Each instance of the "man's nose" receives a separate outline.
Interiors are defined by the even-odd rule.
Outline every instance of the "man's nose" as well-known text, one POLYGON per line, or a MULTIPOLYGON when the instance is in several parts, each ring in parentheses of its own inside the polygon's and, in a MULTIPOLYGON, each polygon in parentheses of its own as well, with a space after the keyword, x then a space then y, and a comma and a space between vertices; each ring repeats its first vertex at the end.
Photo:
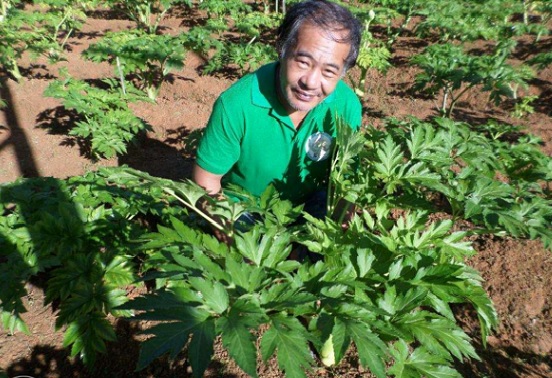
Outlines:
POLYGON ((319 87, 320 83, 320 78, 321 74, 319 70, 314 68, 309 70, 302 76, 301 81, 304 86, 309 89, 316 89, 319 87))

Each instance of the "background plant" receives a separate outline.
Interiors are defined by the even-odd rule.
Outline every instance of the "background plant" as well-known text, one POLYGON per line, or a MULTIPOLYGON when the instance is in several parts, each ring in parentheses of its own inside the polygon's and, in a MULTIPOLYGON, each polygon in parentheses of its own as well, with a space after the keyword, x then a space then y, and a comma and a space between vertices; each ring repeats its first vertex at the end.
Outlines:
POLYGON ((116 155, 120 155, 126 152, 128 144, 136 140, 136 136, 151 129, 150 125, 135 115, 128 107, 129 103, 140 101, 149 101, 142 92, 129 85, 125 94, 116 80, 105 79, 104 82, 107 88, 103 89, 91 85, 83 81, 74 79, 67 75, 64 79, 52 82, 43 93, 47 96, 62 99, 64 108, 76 111, 80 119, 75 122, 75 125, 68 134, 80 139, 89 147, 91 158, 110 158, 116 155))
POLYGON ((0 3, 0 22, 4 22, 7 16, 9 11, 15 6, 19 4, 19 0, 1 0, 0 3))
POLYGON ((446 43, 431 45, 424 49, 422 53, 413 57, 411 62, 423 70, 416 77, 413 89, 417 91, 424 91, 433 96, 441 92, 442 98, 439 110, 442 115, 450 117, 456 104, 464 94, 476 86, 480 86, 482 90, 489 92, 489 97, 497 106, 504 97, 516 98, 519 87, 526 88, 528 80, 534 75, 528 66, 523 65, 514 67, 506 62, 509 52, 508 45, 500 49, 493 55, 487 55, 477 56, 466 54, 461 46, 446 43))
POLYGON ((22 57, 23 53, 28 52, 35 57, 51 47, 56 47, 52 45, 44 45, 44 40, 40 32, 34 29, 28 27, 28 14, 22 10, 13 9, 0 24, 0 63, 3 70, 10 74, 12 78, 18 81, 22 79, 22 75, 18 65, 18 59, 22 57))
POLYGON ((150 99, 155 100, 163 82, 171 71, 183 69, 186 51, 178 36, 174 37, 169 35, 153 35, 138 31, 132 32, 125 31, 108 33, 100 42, 93 44, 83 52, 83 56, 92 61, 97 62, 109 61, 114 66, 117 77, 122 76, 137 77, 137 86, 145 91, 150 99))
POLYGON ((277 55, 272 44, 265 42, 267 38, 272 38, 272 34, 282 18, 281 13, 272 13, 251 9, 250 5, 239 2, 224 2, 213 0, 199 4, 199 8, 207 10, 208 18, 205 28, 218 34, 217 42, 212 42, 204 31, 202 32, 203 27, 194 27, 191 32, 195 33, 193 38, 183 37, 186 41, 186 46, 195 51, 200 51, 207 61, 203 69, 204 74, 213 74, 229 67, 237 69, 238 74, 242 75, 255 69, 264 64, 276 59, 277 55), (228 38, 221 35, 225 30, 234 33, 234 38, 228 38), (227 26, 233 24, 232 29, 227 26), (196 36, 201 36, 200 40, 196 36))
MULTIPOLYGON (((44 11, 40 13, 42 17, 38 17, 37 22, 43 25, 48 34, 47 34, 52 41, 57 43, 59 51, 63 51, 70 36, 82 27, 87 17, 85 11, 91 9, 96 5, 95 1, 85 0, 40 0, 38 3, 44 11)), ((53 55, 55 52, 51 52, 53 55)))
POLYGON ((150 34, 156 34, 160 23, 170 9, 178 5, 183 5, 191 7, 192 3, 191 0, 106 0, 107 6, 112 8, 121 9, 131 20, 135 22, 138 28, 150 34))
POLYGON ((513 143, 506 136, 519 133, 519 129, 507 127, 492 121, 475 129, 466 124, 439 117, 433 123, 426 123, 415 120, 405 122, 390 120, 389 134, 385 136, 374 130, 371 138, 379 147, 376 154, 370 153, 365 159, 372 162, 374 172, 367 177, 379 177, 384 185, 377 185, 372 181, 366 181, 365 185, 371 184, 374 190, 365 201, 381 198, 399 207, 413 207, 424 210, 433 209, 450 212, 454 219, 467 219, 477 226, 472 232, 541 239, 549 249, 552 244, 551 233, 548 225, 552 217, 550 194, 542 188, 552 179, 548 170, 551 164, 550 158, 540 150, 538 138, 531 136, 523 136, 513 143), (438 193, 445 198, 450 207, 442 206, 438 193))
POLYGON ((377 15, 372 10, 364 22, 364 28, 362 34, 362 38, 357 62, 360 72, 357 80, 356 81, 350 73, 349 78, 353 86, 354 91, 361 99, 365 96, 366 82, 366 77, 370 69, 374 69, 384 74, 391 65, 389 61, 391 57, 391 53, 385 44, 381 41, 375 38, 370 31, 370 25, 377 15))
POLYGON ((371 17, 367 14, 371 11, 375 12, 376 17, 373 24, 384 24, 386 29, 385 42, 388 48, 391 48, 397 39, 408 27, 413 16, 419 13, 427 3, 419 0, 373 0, 369 1, 361 1, 361 6, 355 5, 350 8, 362 21, 371 17), (393 26, 394 21, 398 23, 398 26, 393 26))
POLYGON ((500 40, 500 34, 506 29, 513 29, 512 16, 522 11, 522 2, 507 0, 493 0, 481 2, 461 1, 452 2, 430 1, 418 12, 425 17, 416 27, 416 32, 422 39, 432 34, 437 36, 441 42, 445 42, 453 40, 459 40, 463 41, 480 39, 491 40, 500 40))
POLYGON ((92 6, 94 2, 86 1, 62 0, 42 0, 36 2, 37 9, 29 10, 22 7, 13 8, 16 3, 6 2, 1 4, 6 10, 0 22, 0 65, 17 81, 21 80, 22 76, 18 66, 18 61, 24 53, 29 53, 32 60, 36 60, 39 56, 46 56, 52 63, 63 59, 63 54, 68 39, 75 30, 79 30, 86 19, 85 10, 92 6))

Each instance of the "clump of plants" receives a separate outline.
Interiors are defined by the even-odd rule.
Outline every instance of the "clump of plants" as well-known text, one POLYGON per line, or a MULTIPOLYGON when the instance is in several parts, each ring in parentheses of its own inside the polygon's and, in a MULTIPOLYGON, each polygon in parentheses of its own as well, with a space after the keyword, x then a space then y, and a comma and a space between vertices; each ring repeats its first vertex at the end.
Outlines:
POLYGON ((129 107, 130 103, 150 100, 142 92, 129 84, 124 92, 118 81, 113 79, 102 80, 106 88, 96 87, 87 82, 72 78, 65 73, 65 79, 53 81, 44 92, 45 96, 61 99, 65 108, 76 112, 78 119, 74 120, 74 127, 69 131, 69 135, 79 139, 89 150, 90 156, 95 159, 109 158, 126 153, 128 144, 136 141, 137 136, 151 130, 151 126, 144 120, 136 116, 129 107))
POLYGON ((433 96, 441 95, 441 103, 438 107, 440 114, 446 117, 450 117, 458 101, 469 91, 476 87, 480 87, 484 91, 489 92, 489 97, 497 106, 506 98, 517 98, 519 88, 527 88, 529 80, 534 76, 534 72, 527 66, 523 65, 515 67, 506 62, 513 46, 509 43, 499 45, 495 54, 478 56, 466 54, 462 46, 446 43, 430 45, 420 54, 414 56, 410 61, 422 70, 416 77, 413 89, 419 92, 424 92, 433 96))
POLYGON ((135 78, 137 87, 145 91, 150 99, 155 100, 162 84, 171 71, 183 69, 186 51, 179 37, 159 34, 149 34, 139 31, 129 32, 129 31, 120 32, 108 33, 100 42, 93 44, 82 53, 84 57, 94 62, 110 62, 114 67, 116 77, 125 78, 135 78))

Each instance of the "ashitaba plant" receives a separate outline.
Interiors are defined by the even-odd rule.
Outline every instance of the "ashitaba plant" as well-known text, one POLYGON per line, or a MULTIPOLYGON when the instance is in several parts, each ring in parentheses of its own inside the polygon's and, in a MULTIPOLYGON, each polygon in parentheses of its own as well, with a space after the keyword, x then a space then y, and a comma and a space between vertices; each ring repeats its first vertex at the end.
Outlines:
POLYGON ((151 126, 142 119, 136 116, 129 107, 129 103, 141 101, 152 101, 142 92, 129 84, 124 92, 115 79, 104 79, 105 89, 91 85, 87 82, 72 78, 62 71, 64 78, 51 82, 44 92, 45 96, 61 99, 65 108, 76 111, 80 118, 75 123, 74 127, 70 130, 69 135, 75 137, 89 148, 90 157, 94 159, 109 158, 126 153, 128 144, 135 142, 138 135, 152 129, 151 126))
POLYGON ((51 178, 22 179, 0 186, 0 314, 3 327, 11 333, 18 331, 29 332, 21 316, 26 310, 22 299, 28 295, 26 283, 31 280, 44 282, 46 289, 46 303, 56 302, 57 310, 56 328, 64 330, 64 347, 70 347, 70 356, 79 356, 86 365, 92 366, 98 354, 106 352, 106 342, 115 341, 116 337, 108 316, 129 316, 130 312, 114 309, 127 300, 126 289, 135 283, 141 269, 140 252, 132 241, 147 231, 148 219, 163 219, 165 213, 177 207, 167 207, 161 191, 153 189, 148 191, 130 190, 108 184, 105 173, 97 172, 64 180, 51 178))
POLYGON ((506 98, 516 99, 519 87, 523 88, 528 86, 528 81, 534 76, 534 72, 526 65, 513 66, 506 62, 512 47, 509 43, 499 44, 495 54, 478 56, 465 53, 463 46, 455 45, 451 43, 429 45, 422 53, 412 57, 410 62, 422 70, 416 77, 413 89, 418 92, 424 92, 434 96, 439 95, 443 97, 438 108, 441 115, 450 117, 458 101, 469 91, 476 87, 480 88, 484 91, 489 92, 489 99, 498 105, 506 98))
MULTIPOLYGON (((142 369, 157 357, 167 353, 174 359, 185 348, 195 376, 202 376, 212 357, 215 340, 218 335, 230 355, 248 375, 257 376, 257 352, 265 361, 274 355, 286 376, 301 377, 316 363, 309 350, 311 345, 325 364, 332 365, 341 361, 353 343, 361 363, 379 378, 391 375, 402 377, 438 374, 459 375, 452 367, 452 360, 477 357, 468 337, 456 323, 450 305, 454 303, 470 303, 479 315, 484 339, 496 324, 496 315, 489 299, 482 287, 480 275, 465 263, 465 259, 476 252, 465 239, 466 232, 452 232, 453 220, 429 222, 429 211, 412 207, 396 217, 389 187, 382 194, 374 189, 386 184, 386 179, 375 171, 355 168, 368 166, 357 160, 373 156, 362 152, 369 144, 366 134, 352 135, 342 126, 333 163, 328 198, 329 217, 319 220, 303 213, 307 223, 296 225, 300 208, 294 208, 270 189, 257 201, 251 198, 238 203, 207 198, 209 213, 195 213, 230 233, 234 241, 231 245, 221 243, 203 229, 190 226, 186 219, 174 217, 169 223, 158 226, 158 231, 143 235, 145 264, 150 270, 143 279, 157 281, 155 292, 125 303, 121 308, 136 311, 133 319, 159 322, 145 332, 153 336, 143 343, 138 369, 142 369), (289 260, 288 256, 296 244, 302 244, 321 257, 316 263, 289 260), (249 229, 232 227, 244 211, 258 214, 260 221, 249 229), (338 204, 343 201, 355 202, 357 211, 345 229, 338 204), (256 337, 260 338, 260 350, 255 347, 256 337)), ((129 182, 133 185, 160 186, 192 211, 204 195, 192 183, 176 183, 129 171, 113 175, 114 182, 129 182)), ((407 164, 405 169, 393 167, 405 159, 384 153, 390 146, 391 140, 368 148, 379 156, 378 171, 403 171, 401 185, 412 186, 431 184, 438 188, 439 176, 418 164, 407 164)))
POLYGON ((82 54, 85 58, 94 62, 109 62, 114 66, 114 70, 117 77, 127 77, 136 79, 136 86, 145 91, 150 99, 155 100, 162 84, 171 71, 183 69, 186 51, 180 37, 160 34, 149 34, 142 31, 123 31, 121 32, 111 32, 106 34, 101 41, 90 45, 82 54))

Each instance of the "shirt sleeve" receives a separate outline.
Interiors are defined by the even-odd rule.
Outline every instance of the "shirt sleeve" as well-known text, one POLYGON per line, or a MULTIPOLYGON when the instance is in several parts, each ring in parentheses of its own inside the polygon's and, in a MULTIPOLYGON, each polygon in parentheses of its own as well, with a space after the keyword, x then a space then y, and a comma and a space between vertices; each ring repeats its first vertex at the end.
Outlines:
POLYGON ((240 156, 240 147, 241 141, 239 125, 233 124, 226 110, 223 98, 219 97, 215 103, 209 120, 198 148, 196 162, 203 169, 213 174, 222 175, 226 174, 238 160, 240 156))

